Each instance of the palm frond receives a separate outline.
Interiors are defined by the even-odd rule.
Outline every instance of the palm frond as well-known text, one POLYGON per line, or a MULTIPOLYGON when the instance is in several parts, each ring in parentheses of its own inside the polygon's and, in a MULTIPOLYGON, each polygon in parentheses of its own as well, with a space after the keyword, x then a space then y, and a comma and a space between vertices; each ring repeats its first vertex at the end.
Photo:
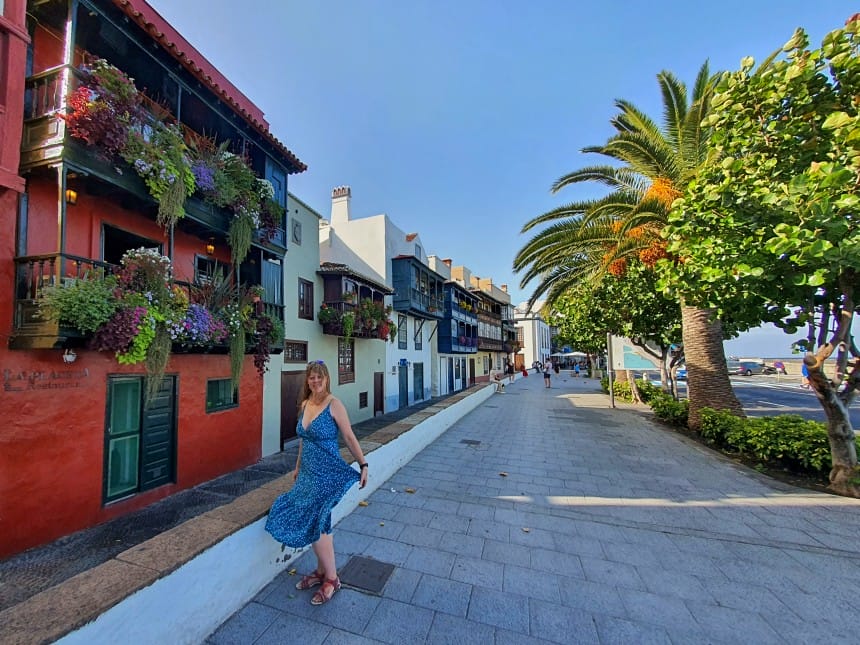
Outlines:
POLYGON ((615 103, 620 112, 610 122, 620 133, 627 132, 632 132, 647 133, 658 137, 663 136, 657 123, 633 104, 624 100, 616 100, 615 103))
POLYGON ((563 176, 556 180, 551 187, 551 192, 555 193, 568 186, 573 184, 593 181, 604 185, 612 189, 631 189, 636 190, 637 186, 642 183, 643 179, 628 168, 608 165, 598 165, 586 167, 563 176))
POLYGON ((627 163, 634 171, 652 179, 659 177, 675 180, 679 175, 679 170, 676 152, 665 141, 640 133, 624 133, 613 138, 606 145, 607 151, 614 157, 627 163))
POLYGON ((671 146, 677 150, 683 146, 683 125, 686 119, 687 103, 687 94, 686 87, 671 71, 663 70, 656 76, 662 93, 664 125, 664 135, 671 146))
POLYGON ((692 95, 690 99, 692 104, 702 101, 705 96, 712 93, 715 82, 720 73, 715 74, 711 74, 709 66, 709 61, 706 59, 701 66, 694 82, 692 95))

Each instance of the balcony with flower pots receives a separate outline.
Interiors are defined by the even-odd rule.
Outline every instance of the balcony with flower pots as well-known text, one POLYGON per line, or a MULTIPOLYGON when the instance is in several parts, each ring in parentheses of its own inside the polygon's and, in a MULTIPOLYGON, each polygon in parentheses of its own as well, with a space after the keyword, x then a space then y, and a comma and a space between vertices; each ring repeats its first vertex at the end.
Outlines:
POLYGON ((390 340, 396 339, 397 326, 391 318, 393 307, 385 304, 385 297, 392 294, 392 290, 383 284, 352 270, 346 265, 326 262, 322 264, 318 273, 323 279, 324 299, 316 316, 322 326, 324 334, 347 338, 390 340))
MULTIPOLYGON (((180 58, 170 42, 154 47, 148 18, 135 10, 134 3, 72 3, 56 0, 33 5, 34 73, 26 80, 24 126, 21 157, 21 173, 57 183, 60 194, 70 191, 99 198, 109 197, 130 204, 168 229, 230 244, 241 263, 252 247, 282 256, 286 249, 285 221, 287 174, 304 171, 305 165, 271 135, 261 112, 215 70, 204 69, 205 60, 189 47, 180 58), (76 12, 68 30, 69 6, 76 12)), ((61 220, 68 217, 61 203, 61 220)))
POLYGON ((439 353, 457 353, 466 354, 477 353, 478 349, 477 344, 478 322, 477 313, 477 300, 472 293, 453 281, 444 283, 444 318, 439 324, 437 346, 439 353))
POLYGON ((283 351, 283 313, 281 308, 266 305, 260 300, 261 288, 237 286, 227 278, 201 284, 173 280, 170 259, 151 249, 136 249, 125 254, 119 266, 75 255, 58 253, 16 258, 15 321, 9 349, 86 349, 113 352, 119 364, 145 363, 149 372, 154 364, 165 365, 171 353, 230 354, 236 358, 234 380, 238 380, 241 356, 253 353, 255 365, 263 374, 270 355, 283 351))

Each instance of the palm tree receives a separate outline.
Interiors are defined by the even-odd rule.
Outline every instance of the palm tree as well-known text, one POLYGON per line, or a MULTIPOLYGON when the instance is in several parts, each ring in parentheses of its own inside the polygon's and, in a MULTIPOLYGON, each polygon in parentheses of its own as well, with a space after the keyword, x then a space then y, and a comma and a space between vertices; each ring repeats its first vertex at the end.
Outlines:
MULTIPOLYGON (((569 288, 582 282, 598 282, 605 273, 624 273, 628 259, 635 257, 650 267, 666 255, 664 242, 660 236, 672 203, 682 192, 703 159, 705 152, 705 133, 701 124, 708 111, 713 88, 707 61, 699 70, 689 103, 686 86, 670 72, 664 71, 657 75, 663 102, 662 127, 628 101, 616 100, 619 113, 610 121, 617 132, 603 145, 584 148, 583 152, 600 154, 615 163, 588 166, 561 177, 551 186, 554 193, 572 184, 597 182, 609 187, 609 193, 601 198, 571 203, 535 217, 524 225, 522 233, 548 223, 524 245, 514 260, 514 270, 523 273, 522 288, 536 278, 539 282, 529 302, 545 295, 549 305, 569 288)), ((688 394, 690 401, 690 427, 699 428, 701 408, 706 406, 744 414, 729 381, 723 346, 722 327, 714 312, 681 304, 684 348, 688 372, 688 394)))

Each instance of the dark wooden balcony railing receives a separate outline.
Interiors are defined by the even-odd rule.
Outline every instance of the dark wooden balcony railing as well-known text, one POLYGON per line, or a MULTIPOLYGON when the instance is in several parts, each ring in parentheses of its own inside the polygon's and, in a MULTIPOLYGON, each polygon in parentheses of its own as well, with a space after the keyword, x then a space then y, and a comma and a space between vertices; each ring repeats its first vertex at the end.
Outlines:
MULTIPOLYGON (((350 302, 336 301, 324 303, 326 307, 331 310, 334 316, 332 320, 322 323, 323 333, 329 335, 343 337, 345 334, 344 326, 342 320, 344 314, 351 313, 355 316, 358 308, 356 304, 350 302)), ((353 338, 388 340, 388 336, 381 337, 379 329, 379 321, 366 321, 361 319, 356 316, 352 336, 353 338)))
POLYGON ((25 120, 37 119, 55 113, 65 107, 62 102, 63 94, 63 84, 65 80, 64 72, 68 69, 73 78, 73 90, 80 75, 74 67, 66 65, 60 65, 26 78, 25 87, 25 109, 24 116, 25 120))
MULTIPOLYGON (((118 270, 119 266, 101 261, 65 253, 53 253, 15 258, 16 272, 14 314, 14 332, 10 348, 15 349, 58 348, 72 344, 81 345, 86 337, 75 329, 62 326, 56 321, 45 320, 40 315, 39 306, 42 290, 48 287, 67 284, 75 280, 110 275, 118 270)), ((256 313, 283 320, 284 305, 260 301, 256 308, 256 313)), ((191 296, 194 287, 191 283, 177 280, 173 282, 191 296)), ((207 353, 211 348, 194 348, 186 351, 175 346, 174 350, 207 353)), ((279 353, 283 348, 277 345, 273 353, 279 353)), ((249 345, 248 352, 253 351, 249 345)), ((223 348, 226 352, 226 343, 223 348)))
MULTIPOLYGON (((63 86, 67 77, 71 76, 70 93, 80 85, 81 72, 73 66, 60 65, 28 77, 25 82, 25 126, 22 145, 22 166, 41 165, 59 156, 85 169, 93 175, 146 199, 148 194, 144 184, 133 172, 117 174, 114 163, 96 154, 83 143, 63 135, 62 123, 56 115, 65 111, 63 86)), ((232 216, 230 212, 206 202, 198 195, 191 195, 186 202, 186 211, 189 218, 213 232, 227 233, 232 216)), ((254 232, 254 243, 277 250, 286 249, 287 239, 284 227, 280 225, 267 236, 260 230, 254 232)), ((167 110, 141 92, 143 107, 153 120, 157 118, 172 123, 177 123, 176 118, 167 110)), ((202 135, 179 123, 187 141, 203 139, 202 135)))

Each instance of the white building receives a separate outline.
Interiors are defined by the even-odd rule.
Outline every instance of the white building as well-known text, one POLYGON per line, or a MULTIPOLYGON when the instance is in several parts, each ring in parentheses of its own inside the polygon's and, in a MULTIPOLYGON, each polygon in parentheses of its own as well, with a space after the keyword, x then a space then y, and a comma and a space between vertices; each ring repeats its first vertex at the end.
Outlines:
POLYGON ((351 191, 348 186, 333 189, 330 221, 320 223, 320 261, 345 265, 357 273, 380 283, 392 291, 391 299, 385 302, 391 304, 397 332, 394 342, 386 344, 385 359, 378 364, 384 375, 385 411, 401 408, 431 396, 431 371, 435 355, 433 339, 443 315, 444 295, 444 278, 430 268, 426 252, 418 233, 407 233, 398 227, 384 214, 354 219, 350 211, 351 191))
POLYGON ((537 302, 530 309, 527 302, 523 302, 514 309, 514 318, 516 322, 518 337, 521 341, 524 366, 529 369, 535 361, 545 362, 549 358, 551 351, 551 340, 550 327, 542 318, 540 311, 543 306, 543 302, 537 302))

